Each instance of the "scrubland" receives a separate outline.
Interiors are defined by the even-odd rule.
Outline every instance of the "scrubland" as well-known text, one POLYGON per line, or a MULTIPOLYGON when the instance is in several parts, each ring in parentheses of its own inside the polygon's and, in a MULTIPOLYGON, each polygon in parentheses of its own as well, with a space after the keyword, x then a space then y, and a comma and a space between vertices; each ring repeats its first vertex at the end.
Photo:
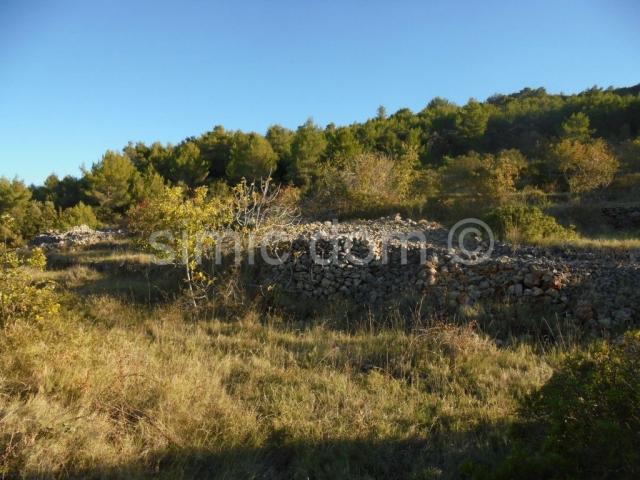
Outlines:
MULTIPOLYGON (((538 319, 541 335, 498 338, 480 328, 473 311, 436 316, 418 299, 374 310, 327 303, 302 310, 276 308, 242 295, 196 315, 186 309, 179 295, 171 294, 172 278, 144 274, 145 268, 124 268, 122 262, 144 267, 146 258, 120 244, 110 256, 96 246, 51 259, 48 272, 31 271, 33 283, 56 280, 59 311, 40 318, 5 322, 0 340, 0 472, 4 478, 408 478, 511 477, 525 463, 531 479, 582 472, 548 445, 559 435, 552 415, 563 410, 558 405, 544 418, 531 419, 529 403, 559 380, 565 397, 548 395, 566 406, 579 396, 582 410, 590 409, 589 391, 573 393, 575 374, 598 364, 600 341, 575 343, 567 336, 551 341, 541 332, 552 319, 538 319), (534 425, 537 433, 522 440, 516 435, 523 424, 534 425), (529 463, 519 460, 529 447, 542 458, 524 455, 529 463), (109 267, 116 258, 119 268, 109 267)), ((630 440, 625 456, 608 461, 624 477, 637 471, 637 457, 629 456, 637 436, 638 404, 637 376, 618 375, 630 391, 596 421, 609 422, 595 434, 630 440)), ((631 338, 611 368, 638 364, 638 338, 631 338)), ((616 393, 605 377, 604 396, 616 393)), ((595 431, 587 424, 579 434, 587 438, 595 431)), ((539 403, 534 412, 546 412, 539 403)))

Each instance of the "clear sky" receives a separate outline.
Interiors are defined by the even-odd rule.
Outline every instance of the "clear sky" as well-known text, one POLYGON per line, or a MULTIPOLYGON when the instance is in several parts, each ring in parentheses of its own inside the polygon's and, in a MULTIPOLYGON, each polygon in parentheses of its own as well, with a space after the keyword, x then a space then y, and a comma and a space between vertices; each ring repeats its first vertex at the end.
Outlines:
POLYGON ((50 173, 79 175, 79 165, 97 162, 106 149, 121 149, 129 140, 176 142, 221 124, 230 129, 264 131, 273 122, 294 128, 311 116, 321 125, 331 122, 346 124, 373 116, 381 103, 389 113, 403 107, 420 110, 436 95, 464 104, 471 96, 482 100, 493 93, 509 93, 525 87, 544 87, 551 92, 573 93, 592 86, 629 86, 640 82, 640 0, 439 1, 317 0, 268 1, 60 0, 52 1, 0 0, 0 174, 39 183, 50 173))

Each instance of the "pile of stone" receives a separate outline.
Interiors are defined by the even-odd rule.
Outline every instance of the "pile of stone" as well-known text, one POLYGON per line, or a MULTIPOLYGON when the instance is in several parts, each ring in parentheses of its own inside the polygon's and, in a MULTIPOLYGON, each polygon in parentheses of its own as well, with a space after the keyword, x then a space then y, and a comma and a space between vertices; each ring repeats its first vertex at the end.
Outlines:
POLYGON ((118 229, 108 229, 96 230, 86 225, 80 225, 63 232, 52 230, 46 232, 38 235, 32 240, 31 245, 49 250, 54 249, 58 249, 90 245, 103 242, 111 241, 117 238, 125 235, 125 231, 118 229))
POLYGON ((640 321, 640 297, 636 288, 640 283, 640 264, 630 252, 613 252, 609 255, 554 249, 545 249, 530 247, 516 249, 505 243, 496 243, 492 256, 476 264, 461 263, 459 252, 447 246, 448 231, 435 223, 399 219, 395 217, 369 221, 348 222, 337 224, 316 222, 297 226, 287 240, 272 246, 273 251, 278 251, 284 261, 279 264, 270 264, 261 269, 262 281, 278 285, 286 292, 321 299, 343 296, 364 303, 382 302, 395 298, 402 292, 428 294, 451 307, 470 305, 481 302, 533 303, 548 306, 559 313, 602 328, 613 328, 632 321, 640 321))

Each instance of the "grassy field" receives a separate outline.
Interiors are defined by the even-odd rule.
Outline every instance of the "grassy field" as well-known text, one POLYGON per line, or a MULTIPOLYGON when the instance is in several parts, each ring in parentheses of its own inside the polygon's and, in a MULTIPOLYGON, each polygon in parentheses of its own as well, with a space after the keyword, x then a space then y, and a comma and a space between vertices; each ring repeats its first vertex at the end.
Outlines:
MULTIPOLYGON (((459 316, 436 318, 415 309, 378 312, 352 319, 339 305, 312 316, 282 312, 252 304, 194 317, 182 310, 181 300, 150 293, 160 287, 144 267, 144 256, 124 250, 111 253, 99 247, 53 258, 46 276, 61 284, 62 311, 60 317, 5 326, 0 342, 0 476, 31 478, 383 478, 461 478, 474 464, 491 465, 501 459, 510 449, 510 431, 523 399, 546 383, 564 354, 580 347, 572 344, 545 344, 530 337, 494 339, 480 330, 474 322, 459 316)), ((168 277, 158 280, 168 289, 168 277)))

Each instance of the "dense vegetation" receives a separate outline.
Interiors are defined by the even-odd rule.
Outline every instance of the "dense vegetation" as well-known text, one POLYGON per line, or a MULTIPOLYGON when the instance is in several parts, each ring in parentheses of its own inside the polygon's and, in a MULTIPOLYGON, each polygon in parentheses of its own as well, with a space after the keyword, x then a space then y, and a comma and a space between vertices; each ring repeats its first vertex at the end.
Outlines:
POLYGON ((626 198, 640 185, 640 91, 638 87, 617 90, 593 88, 576 95, 552 95, 541 89, 525 89, 512 95, 494 95, 482 103, 472 99, 462 107, 440 98, 433 99, 420 113, 402 109, 389 116, 381 106, 375 119, 340 127, 330 124, 323 129, 309 120, 294 131, 275 125, 264 134, 225 130, 222 126, 174 145, 130 143, 119 152, 109 151, 80 177, 50 175, 42 185, 28 187, 18 180, 0 179, 0 212, 11 216, 12 222, 3 222, 4 237, 20 242, 39 230, 82 223, 92 225, 117 223, 133 204, 159 193, 164 184, 192 188, 206 185, 218 192, 244 178, 253 179, 272 175, 276 181, 298 187, 303 204, 315 214, 360 215, 398 209, 426 212, 442 219, 478 206, 479 197, 484 208, 520 201, 537 203, 564 198, 605 197, 618 200, 626 198))

